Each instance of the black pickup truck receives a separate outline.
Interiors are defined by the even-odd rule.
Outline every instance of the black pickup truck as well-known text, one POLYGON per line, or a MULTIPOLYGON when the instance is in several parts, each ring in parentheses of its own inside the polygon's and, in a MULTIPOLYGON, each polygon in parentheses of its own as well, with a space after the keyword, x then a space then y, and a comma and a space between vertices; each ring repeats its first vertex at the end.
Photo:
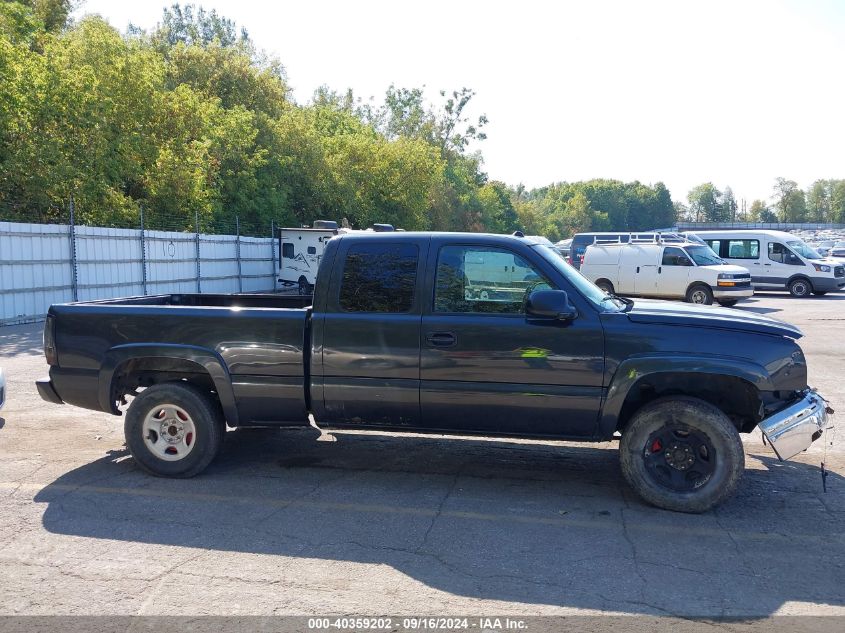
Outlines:
POLYGON ((553 248, 522 236, 434 233, 383 233, 339 236, 329 242, 319 270, 313 298, 272 295, 168 295, 57 305, 50 308, 43 337, 51 376, 36 383, 43 399, 118 414, 131 396, 125 422, 126 442, 138 465, 156 475, 183 477, 197 475, 216 457, 227 426, 315 426, 324 430, 361 428, 448 434, 545 438, 584 441, 619 440, 621 465, 627 481, 645 500, 667 509, 702 512, 732 494, 745 467, 741 435, 759 426, 780 458, 787 459, 807 448, 826 428, 829 410, 823 398, 808 388, 805 358, 795 341, 802 335, 795 327, 760 315, 728 309, 622 298, 605 294, 565 263, 553 248))

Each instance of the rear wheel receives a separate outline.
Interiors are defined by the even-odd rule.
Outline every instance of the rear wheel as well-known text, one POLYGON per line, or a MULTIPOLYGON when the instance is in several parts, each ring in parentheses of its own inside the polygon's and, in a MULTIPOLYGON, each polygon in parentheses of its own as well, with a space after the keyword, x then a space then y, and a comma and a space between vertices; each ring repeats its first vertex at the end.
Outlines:
POLYGON ((614 294, 614 288, 613 284, 609 281, 604 279, 601 279, 595 282, 595 284, 601 290, 608 294, 614 294))
POLYGON ((687 302, 698 304, 711 305, 713 302, 713 295, 712 290, 707 286, 700 283, 689 288, 686 295, 687 302))
POLYGON ((624 431, 620 443, 620 462, 623 474, 631 487, 646 501, 658 507, 670 510, 695 513, 707 511, 733 494, 744 471, 744 450, 737 430, 725 414, 711 404, 695 398, 680 396, 657 399, 637 411, 624 431))
POLYGON ((298 291, 299 295, 310 295, 311 293, 310 289, 310 285, 305 277, 300 277, 298 281, 298 291))
POLYGON ((175 382, 154 385, 146 389, 134 399, 127 412, 124 428, 127 446, 139 467, 155 475, 171 477, 192 477, 205 469, 218 453, 225 433, 225 422, 219 405, 210 395, 187 383, 175 382))
POLYGON ((813 292, 812 287, 809 281, 803 278, 799 278, 789 282, 788 288, 791 295, 795 297, 806 297, 813 292))

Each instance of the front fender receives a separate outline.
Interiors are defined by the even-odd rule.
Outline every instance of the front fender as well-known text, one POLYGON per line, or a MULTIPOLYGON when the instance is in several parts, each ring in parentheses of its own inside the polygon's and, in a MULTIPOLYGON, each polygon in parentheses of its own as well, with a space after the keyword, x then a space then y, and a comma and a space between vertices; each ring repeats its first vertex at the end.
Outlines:
POLYGON ((610 382, 602 409, 599 427, 600 437, 610 438, 616 430, 617 422, 626 398, 633 386, 644 377, 655 374, 710 374, 735 377, 749 382, 760 391, 772 391, 774 387, 768 371, 762 366, 747 360, 729 357, 698 355, 658 354, 628 358, 619 365, 610 382))
POLYGON ((223 409, 224 415, 230 426, 238 426, 238 414, 230 375, 223 359, 218 353, 211 349, 190 345, 157 343, 159 344, 128 344, 116 346, 106 352, 99 374, 98 389, 98 401, 103 411, 110 411, 115 414, 119 412, 111 396, 115 370, 126 361, 145 358, 164 358, 194 362, 204 368, 211 378, 223 409))

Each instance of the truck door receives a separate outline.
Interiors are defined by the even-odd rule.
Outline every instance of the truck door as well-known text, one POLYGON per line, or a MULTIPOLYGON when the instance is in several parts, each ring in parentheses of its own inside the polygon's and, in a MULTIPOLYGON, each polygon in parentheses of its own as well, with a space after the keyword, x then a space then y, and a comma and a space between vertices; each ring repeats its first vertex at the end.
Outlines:
POLYGON ((667 247, 663 249, 661 262, 658 268, 657 283, 655 292, 656 296, 671 297, 685 297, 690 280, 690 272, 694 269, 693 264, 684 250, 678 247, 667 247))
MULTIPOLYGON (((422 317, 420 371, 422 427, 432 430, 454 430, 542 436, 587 437, 594 433, 601 399, 604 360, 603 333, 596 310, 579 309, 579 317, 570 323, 534 321, 525 315, 525 296, 533 289, 552 286, 538 255, 527 248, 521 253, 497 244, 457 244, 445 237, 433 237, 425 280, 432 285, 426 293, 422 317), (513 280, 508 288, 498 288, 488 279, 496 276, 505 259, 513 267, 524 271, 523 280, 513 280), (475 290, 488 287, 485 297, 475 290)), ((570 292, 573 301, 585 301, 571 288, 561 288, 570 292)))
POLYGON ((409 239, 383 240, 347 238, 341 241, 334 260, 325 308, 316 317, 314 355, 322 359, 313 369, 317 386, 312 392, 318 399, 322 394, 323 408, 315 407, 320 413, 318 420, 332 424, 403 426, 417 426, 419 418, 420 309, 417 288, 418 276, 424 268, 428 238, 414 241, 409 239))

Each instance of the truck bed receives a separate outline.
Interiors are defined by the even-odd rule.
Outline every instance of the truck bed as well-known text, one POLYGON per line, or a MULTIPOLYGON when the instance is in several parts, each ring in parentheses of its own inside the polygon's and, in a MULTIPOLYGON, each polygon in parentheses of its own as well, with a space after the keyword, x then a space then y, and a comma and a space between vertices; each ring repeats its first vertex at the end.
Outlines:
POLYGON ((49 314, 56 337, 59 361, 50 371, 60 398, 69 404, 116 412, 112 393, 130 358, 140 355, 156 359, 159 367, 171 355, 193 361, 172 363, 173 379, 190 374, 192 365, 197 371, 219 371, 221 384, 231 384, 230 407, 236 407, 238 424, 307 424, 306 407, 305 370, 310 341, 307 329, 311 298, 297 295, 209 294, 169 294, 54 305, 49 314))

